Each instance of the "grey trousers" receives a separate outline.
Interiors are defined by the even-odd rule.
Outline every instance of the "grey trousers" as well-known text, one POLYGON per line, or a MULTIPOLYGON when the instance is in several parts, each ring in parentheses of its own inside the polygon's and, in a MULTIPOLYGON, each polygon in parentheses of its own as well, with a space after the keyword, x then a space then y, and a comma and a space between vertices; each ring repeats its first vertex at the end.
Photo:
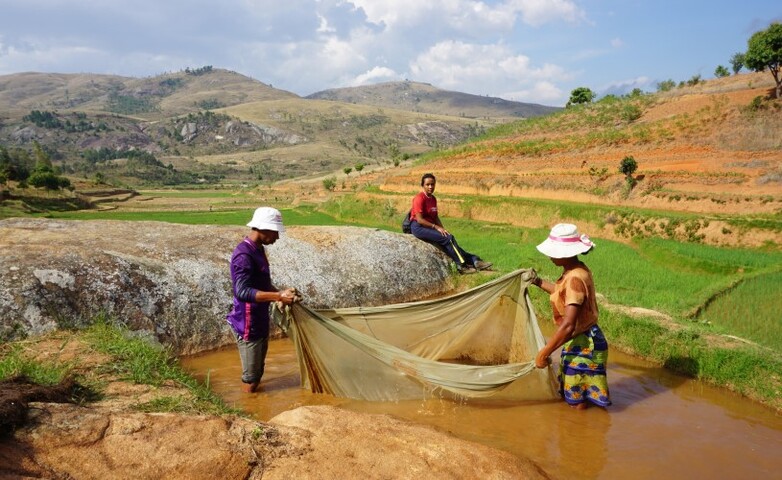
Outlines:
POLYGON ((262 338, 255 341, 247 341, 237 335, 237 342, 242 368, 242 382, 248 384, 259 383, 264 372, 265 364, 265 360, 268 348, 268 337, 262 338))

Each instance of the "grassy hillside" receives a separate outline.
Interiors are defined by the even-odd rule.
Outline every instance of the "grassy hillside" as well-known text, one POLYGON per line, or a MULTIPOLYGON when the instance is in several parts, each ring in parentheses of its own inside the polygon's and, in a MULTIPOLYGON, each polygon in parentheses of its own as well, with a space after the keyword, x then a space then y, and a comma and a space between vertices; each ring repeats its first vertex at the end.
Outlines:
POLYGON ((220 69, 196 69, 143 78, 88 74, 24 73, 0 76, 0 110, 8 119, 18 119, 34 110, 56 110, 60 112, 112 113, 147 120, 156 120, 202 110, 234 105, 239 103, 293 97, 297 95, 270 86, 234 72, 220 69))
POLYGON ((430 154, 412 169, 385 177, 378 187, 386 195, 406 197, 417 191, 421 174, 434 171, 438 178, 438 193, 457 198, 448 214, 535 227, 549 226, 556 219, 587 223, 591 230, 612 238, 629 239, 634 237, 657 236, 728 245, 782 245, 782 103, 768 99, 774 83, 767 72, 733 76, 661 93, 622 98, 606 98, 592 104, 574 107, 548 116, 496 126, 475 142, 430 154), (544 215, 531 214, 530 208, 520 208, 516 199, 565 205, 573 204, 573 208, 547 207, 544 215), (619 172, 619 165, 626 156, 635 159, 639 169, 629 178, 619 172))
POLYGON ((482 133, 490 123, 486 121, 479 121, 443 115, 423 114, 401 110, 306 99, 292 99, 247 103, 219 111, 251 123, 268 125, 300 136, 304 141, 295 146, 285 146, 254 154, 255 160, 288 158, 283 163, 299 165, 298 176, 321 172, 327 172, 353 166, 358 163, 369 165, 391 164, 393 161, 461 143, 482 133))
POLYGON ((480 120, 448 115, 448 107, 440 114, 318 100, 308 100, 230 71, 205 67, 140 79, 114 76, 25 73, 0 77, 0 147, 23 159, 24 169, 34 168, 33 150, 38 143, 63 174, 71 176, 71 180, 97 178, 113 187, 134 188, 156 186, 261 184, 303 176, 323 175, 360 165, 392 165, 426 152, 454 146, 483 133, 487 127, 501 123, 506 112, 500 106, 486 107, 480 120), (131 151, 145 152, 154 157, 141 166, 123 153, 131 151))
POLYGON ((389 82, 365 86, 331 89, 313 93, 305 98, 336 101, 346 103, 376 106, 383 108, 393 108, 425 113, 432 113, 471 118, 484 118, 505 117, 509 119, 518 118, 529 118, 549 114, 559 110, 559 108, 507 100, 495 97, 482 96, 443 90, 426 83, 405 81, 403 82, 389 82))

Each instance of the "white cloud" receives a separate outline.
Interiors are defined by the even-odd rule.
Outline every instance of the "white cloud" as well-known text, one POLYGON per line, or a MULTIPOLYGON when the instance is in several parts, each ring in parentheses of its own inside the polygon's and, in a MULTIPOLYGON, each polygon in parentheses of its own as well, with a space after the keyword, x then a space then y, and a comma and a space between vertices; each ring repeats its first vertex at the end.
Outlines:
POLYGON ((519 18, 528 25, 537 26, 552 22, 579 22, 587 17, 573 0, 506 0, 493 5, 483 1, 465 0, 348 0, 352 4, 366 13, 367 20, 378 25, 382 25, 391 30, 415 26, 424 28, 436 24, 446 25, 456 30, 465 31, 479 31, 491 28, 506 30, 510 30, 519 18))
POLYGON ((0 45, 0 73, 14 73, 24 71, 38 71, 40 65, 48 65, 51 71, 67 73, 91 72, 89 65, 103 64, 111 59, 108 53, 88 46, 53 46, 37 43, 25 43, 14 45, 0 45), (74 69, 72 65, 80 65, 80 69, 74 69))
POLYGON ((408 25, 417 24, 423 18, 436 11, 440 2, 436 1, 404 0, 351 0, 344 3, 349 3, 362 10, 366 15, 368 21, 380 25, 384 25, 388 28, 394 28, 399 25, 408 25))
POLYGON ((620 48, 625 45, 621 38, 613 38, 610 43, 613 48, 620 48))
POLYGON ((499 96, 506 99, 522 102, 537 103, 548 105, 557 105, 561 106, 565 104, 568 98, 566 93, 551 82, 545 81, 535 82, 530 88, 521 90, 503 93, 499 96))
POLYGON ((405 78, 428 82, 439 87, 471 93, 504 96, 503 92, 542 92, 548 96, 537 100, 543 102, 553 94, 545 85, 562 85, 568 76, 563 68, 545 61, 544 52, 528 56, 519 44, 533 25, 542 40, 548 31, 542 25, 580 22, 586 16, 575 0, 288 0, 279 3, 268 0, 225 0, 217 4, 205 0, 171 1, 140 0, 133 4, 118 0, 0 0, 4 4, 0 22, 0 74, 26 71, 111 73, 132 76, 142 76, 206 65, 230 69, 301 95, 328 88, 405 78))
POLYGON ((350 86, 358 86, 376 83, 380 82, 397 80, 401 79, 400 75, 391 69, 386 67, 378 67, 376 66, 370 70, 357 76, 354 80, 349 83, 350 86))
POLYGON ((515 53, 508 47, 502 44, 488 45, 477 45, 454 41, 447 41, 438 43, 417 57, 410 65, 411 77, 417 80, 429 82, 441 88, 497 96, 508 90, 507 86, 533 86, 541 82, 551 83, 563 80, 566 76, 566 70, 555 65, 547 64, 541 67, 533 67, 528 57, 515 53))
POLYGON ((335 29, 329 26, 328 21, 326 18, 318 14, 317 16, 320 22, 317 32, 320 34, 324 34, 325 33, 330 34, 337 33, 335 29))

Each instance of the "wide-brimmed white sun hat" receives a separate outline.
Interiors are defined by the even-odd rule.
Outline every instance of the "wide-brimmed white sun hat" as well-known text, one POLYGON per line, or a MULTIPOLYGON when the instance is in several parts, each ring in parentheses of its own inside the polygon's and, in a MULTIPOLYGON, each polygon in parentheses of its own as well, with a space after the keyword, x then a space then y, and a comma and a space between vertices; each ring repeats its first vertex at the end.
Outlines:
POLYGON ((280 211, 271 207, 258 207, 255 211, 251 220, 246 226, 259 230, 270 230, 280 232, 284 232, 284 228, 280 211))
POLYGON ((589 251, 596 246, 587 235, 579 233, 575 225, 562 223, 554 226, 546 240, 537 246, 538 251, 551 258, 569 258, 589 251))

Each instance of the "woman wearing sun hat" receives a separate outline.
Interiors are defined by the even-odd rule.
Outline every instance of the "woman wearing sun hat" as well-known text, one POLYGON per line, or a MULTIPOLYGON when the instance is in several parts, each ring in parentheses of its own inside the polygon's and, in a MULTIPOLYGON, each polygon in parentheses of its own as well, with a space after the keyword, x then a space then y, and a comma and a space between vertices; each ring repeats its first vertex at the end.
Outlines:
POLYGON ((595 246, 587 236, 579 233, 574 224, 557 224, 552 229, 547 239, 536 247, 539 251, 550 258, 554 264, 563 268, 563 274, 553 283, 536 276, 532 283, 550 294, 554 322, 557 326, 557 330, 544 347, 537 354, 535 362, 537 368, 545 368, 551 363, 550 356, 556 349, 562 347, 559 377, 560 393, 568 404, 579 409, 587 408, 589 403, 604 407, 611 405, 606 376, 606 364, 608 356, 608 344, 598 325, 598 311, 592 274, 588 267, 577 257, 590 252, 595 246))

